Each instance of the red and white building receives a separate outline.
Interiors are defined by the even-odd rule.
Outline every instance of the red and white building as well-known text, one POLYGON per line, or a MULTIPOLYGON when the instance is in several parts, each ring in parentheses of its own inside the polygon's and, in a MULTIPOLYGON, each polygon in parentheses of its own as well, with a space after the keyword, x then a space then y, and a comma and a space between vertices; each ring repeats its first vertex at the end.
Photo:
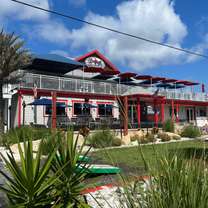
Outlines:
MULTIPOLYGON (((184 88, 183 91, 175 89, 170 90, 161 88, 156 96, 153 95, 157 89, 151 80, 149 84, 138 84, 142 81, 127 76, 125 82, 119 78, 123 75, 115 75, 108 79, 100 74, 104 71, 120 71, 96 50, 94 50, 74 60, 51 54, 36 55, 32 65, 26 69, 28 70, 18 86, 4 86, 3 90, 5 102, 5 111, 4 118, 7 123, 7 128, 14 127, 22 125, 24 120, 25 126, 31 123, 45 125, 51 127, 51 106, 34 106, 26 105, 25 110, 25 118, 23 118, 23 101, 27 104, 34 101, 34 85, 36 82, 37 88, 37 97, 52 99, 52 92, 57 91, 57 100, 74 107, 57 107, 57 122, 61 124, 73 124, 78 125, 83 122, 85 115, 83 105, 85 98, 89 98, 89 103, 99 108, 87 108, 87 121, 91 126, 95 123, 119 123, 120 115, 118 104, 118 100, 115 100, 115 94, 121 102, 128 115, 129 122, 133 124, 145 124, 148 116, 148 123, 161 123, 170 117, 172 106, 176 119, 176 123, 181 122, 188 122, 192 120, 196 120, 196 117, 207 117, 207 109, 208 105, 206 93, 196 93, 185 90, 191 87, 184 88), (70 63, 76 60, 78 64, 83 63, 76 67, 70 63), (109 105, 116 107, 114 108, 103 108, 109 105), (131 78, 136 85, 130 83, 131 78)), ((129 73, 123 73, 124 77, 129 73)))

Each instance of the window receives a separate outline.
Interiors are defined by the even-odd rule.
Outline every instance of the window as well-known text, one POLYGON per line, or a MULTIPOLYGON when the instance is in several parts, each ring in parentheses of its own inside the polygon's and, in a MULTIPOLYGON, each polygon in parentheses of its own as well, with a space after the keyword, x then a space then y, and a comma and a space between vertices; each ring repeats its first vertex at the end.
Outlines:
POLYGON ((205 109, 200 109, 200 117, 206 117, 206 113, 205 109))
MULTIPOLYGON (((57 105, 56 111, 56 115, 59 116, 65 116, 66 114, 65 107, 58 107, 57 105)), ((52 115, 52 106, 50 105, 46 105, 45 108, 45 115, 50 116, 52 115)))
MULTIPOLYGON (((84 116, 85 114, 85 112, 84 103, 74 103, 74 110, 73 108, 74 112, 74 115, 80 116, 84 116)), ((91 113, 90 108, 86 108, 86 115, 89 115, 87 116, 91 115, 91 113)))
POLYGON ((112 111, 113 107, 112 106, 114 105, 110 104, 98 104, 98 115, 101 116, 112 116, 113 115, 112 111))

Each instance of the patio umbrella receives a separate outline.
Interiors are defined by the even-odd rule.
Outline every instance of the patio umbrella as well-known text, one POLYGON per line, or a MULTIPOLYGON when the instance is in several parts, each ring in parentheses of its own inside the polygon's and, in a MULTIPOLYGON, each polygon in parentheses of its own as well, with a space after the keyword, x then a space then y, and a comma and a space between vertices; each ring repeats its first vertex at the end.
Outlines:
POLYGON ((176 82, 178 80, 174 79, 169 79, 171 78, 167 79, 166 79, 161 82, 163 83, 167 83, 176 82))
POLYGON ((143 80, 152 78, 152 76, 148 75, 141 75, 134 77, 134 78, 138 80, 143 80))
POLYGON ((182 80, 175 82, 175 84, 185 84, 190 82, 187 81, 182 80))
POLYGON ((134 77, 138 74, 137 73, 125 72, 126 73, 122 73, 117 76, 128 79, 129 78, 134 77))
POLYGON ((154 84, 159 82, 155 81, 146 80, 144 81, 143 81, 139 83, 136 84, 154 84))
MULTIPOLYGON (((26 105, 52 105, 52 100, 47 99, 43 98, 43 99, 38 100, 28 104, 26 105)), ((66 103, 60 102, 56 102, 57 105, 62 105, 66 103)))
POLYGON ((171 86, 171 84, 165 83, 161 83, 155 86, 159 87, 163 87, 166 88, 171 86))
MULTIPOLYGON (((146 80, 144 79, 149 80, 153 77, 149 75, 140 75, 136 77, 133 77, 138 80, 146 80)), ((145 84, 151 84, 151 89, 152 87, 152 79, 150 83, 142 83, 145 84)))
POLYGON ((172 85, 166 88, 172 89, 183 88, 185 86, 179 85, 172 85))
POLYGON ((152 77, 154 78, 149 78, 149 80, 156 81, 162 81, 166 79, 167 78, 161 77, 152 77))
POLYGON ((189 83, 185 83, 184 85, 191 86, 191 93, 192 91, 192 86, 195 85, 199 85, 201 83, 191 82, 187 82, 189 83))
POLYGON ((104 75, 100 74, 98 75, 91 78, 92 79, 106 80, 114 77, 110 75, 104 75))
POLYGON ((116 75, 120 74, 120 71, 111 70, 108 70, 104 71, 99 72, 103 75, 116 75))
POLYGON ((123 81, 119 84, 131 85, 135 85, 136 87, 137 83, 130 81, 123 81))

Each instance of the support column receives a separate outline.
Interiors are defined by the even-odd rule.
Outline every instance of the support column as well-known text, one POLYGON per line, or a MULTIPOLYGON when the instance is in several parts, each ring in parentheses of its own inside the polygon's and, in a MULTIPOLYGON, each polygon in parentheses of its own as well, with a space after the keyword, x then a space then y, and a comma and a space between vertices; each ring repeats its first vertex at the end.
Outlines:
POLYGON ((140 98, 137 98, 137 122, 139 125, 140 121, 140 98))
POLYGON ((21 96, 22 92, 20 90, 19 95, 19 112, 18 125, 20 128, 21 120, 21 96))
POLYGON ((127 96, 125 96, 124 99, 124 136, 128 135, 128 103, 127 96))
POLYGON ((7 130, 9 131, 11 127, 11 124, 10 126, 11 122, 10 118, 11 114, 11 98, 8 99, 7 112, 7 130))
POLYGON ((171 115, 173 123, 175 122, 174 115, 174 100, 171 100, 171 105, 172 111, 171 115))
POLYGON ((157 123, 158 121, 157 108, 157 99, 154 99, 154 122, 157 123))
POLYGON ((176 123, 178 123, 178 104, 176 104, 176 123))
POLYGON ((52 130, 55 131, 56 129, 56 105, 57 93, 58 92, 54 91, 52 97, 52 130))
POLYGON ((162 122, 164 122, 164 102, 162 102, 162 113, 161 111, 162 115, 162 122))

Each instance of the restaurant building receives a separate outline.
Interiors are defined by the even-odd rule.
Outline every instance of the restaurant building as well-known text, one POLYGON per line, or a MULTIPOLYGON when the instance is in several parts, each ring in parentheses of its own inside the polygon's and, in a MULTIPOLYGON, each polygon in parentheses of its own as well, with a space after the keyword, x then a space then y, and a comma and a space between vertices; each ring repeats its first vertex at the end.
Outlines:
MULTIPOLYGON (((123 117, 123 111, 127 112, 128 116, 128 122, 137 126, 146 124, 147 120, 149 124, 155 124, 160 123, 169 118, 173 111, 175 115, 175 123, 195 121, 197 117, 207 117, 207 109, 208 105, 206 93, 195 93, 190 90, 190 86, 195 85, 199 83, 167 79, 162 77, 152 77, 149 75, 141 75, 137 76, 137 74, 128 72, 122 73, 100 53, 96 49, 76 59, 72 59, 53 54, 36 54, 32 64, 26 68, 27 72, 21 80, 19 85, 9 85, 3 87, 3 97, 5 101, 5 109, 4 114, 5 126, 5 130, 22 125, 36 124, 50 127, 52 110, 51 105, 27 105, 34 102, 34 85, 37 85, 37 99, 47 98, 52 100, 52 92, 57 91, 57 101, 64 103, 68 107, 61 107, 57 106, 57 125, 80 125, 84 122, 85 116, 85 110, 83 104, 87 98, 91 106, 86 108, 86 116, 87 124, 91 129, 98 125, 120 124, 123 117), (121 106, 124 109, 120 110, 121 106)), ((127 122, 124 121, 125 126, 127 122)))

